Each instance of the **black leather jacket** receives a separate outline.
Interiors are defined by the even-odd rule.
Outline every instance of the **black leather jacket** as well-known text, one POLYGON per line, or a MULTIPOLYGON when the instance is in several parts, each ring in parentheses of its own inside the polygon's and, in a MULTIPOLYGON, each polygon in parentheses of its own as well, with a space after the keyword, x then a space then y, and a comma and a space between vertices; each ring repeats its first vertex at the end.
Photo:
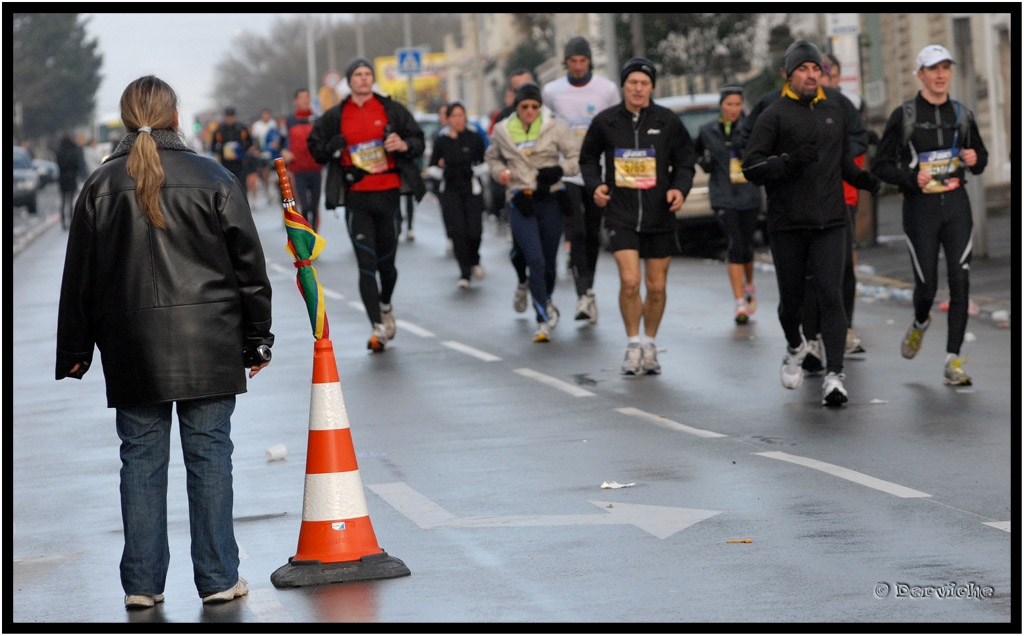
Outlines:
MULTIPOLYGON (((386 96, 374 93, 374 97, 383 103, 390 127, 409 145, 406 153, 393 153, 401 183, 400 194, 413 194, 417 202, 426 194, 426 187, 415 159, 422 157, 425 147, 424 134, 412 115, 405 107, 386 96)), ((317 162, 328 165, 324 192, 326 209, 332 209, 344 205, 345 178, 340 158, 334 157, 328 147, 335 135, 344 134, 341 128, 341 112, 352 96, 347 96, 341 103, 327 110, 316 122, 307 139, 309 151, 317 162)))
POLYGON ((58 316, 56 379, 67 377, 75 363, 91 363, 95 345, 101 353, 109 407, 125 407, 188 399, 240 394, 246 392, 246 370, 243 366, 243 348, 274 343, 271 327, 271 292, 263 249, 243 189, 227 169, 214 161, 183 150, 160 149, 166 181, 159 194, 167 229, 154 228, 137 205, 134 180, 127 175, 126 155, 109 160, 90 175, 77 202, 68 240, 58 316))

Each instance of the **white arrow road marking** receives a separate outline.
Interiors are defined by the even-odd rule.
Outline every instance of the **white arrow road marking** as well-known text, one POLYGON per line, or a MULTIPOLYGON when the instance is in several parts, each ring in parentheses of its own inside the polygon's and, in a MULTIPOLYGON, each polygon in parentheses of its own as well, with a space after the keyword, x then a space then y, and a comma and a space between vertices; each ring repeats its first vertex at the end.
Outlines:
POLYGON ((754 453, 754 454, 789 462, 818 470, 872 488, 903 498, 926 497, 932 497, 929 494, 883 480, 849 469, 836 465, 812 459, 777 451, 754 453))
POLYGON ((530 527, 578 525, 633 525, 660 539, 664 539, 692 525, 721 513, 720 511, 598 501, 589 501, 609 514, 577 515, 536 515, 485 517, 456 517, 429 499, 402 482, 369 485, 369 488, 422 529, 457 528, 530 527))
POLYGON ((488 353, 455 341, 443 341, 441 344, 452 349, 477 358, 486 362, 501 361, 500 357, 488 353))
POLYGON ((570 394, 575 397, 581 397, 594 396, 595 394, 572 384, 527 368, 515 369, 515 373, 519 374, 525 377, 531 378, 570 394))
POLYGON ((1004 521, 1000 522, 985 522, 985 524, 990 526, 1004 531, 1010 533, 1011 531, 1011 521, 1004 521))
POLYGON ((727 437, 726 435, 711 431, 692 427, 669 419, 662 416, 649 413, 633 407, 617 408, 616 410, 623 414, 647 420, 666 428, 692 434, 701 437, 715 438, 716 437, 727 437))

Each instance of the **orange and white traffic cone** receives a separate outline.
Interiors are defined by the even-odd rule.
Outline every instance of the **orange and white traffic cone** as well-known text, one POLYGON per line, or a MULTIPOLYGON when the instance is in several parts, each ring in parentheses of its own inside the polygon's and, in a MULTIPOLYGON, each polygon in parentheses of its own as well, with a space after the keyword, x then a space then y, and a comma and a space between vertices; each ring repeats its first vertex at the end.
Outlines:
POLYGON ((287 564, 277 569, 270 578, 275 587, 296 587, 410 575, 410 571, 401 560, 390 556, 379 547, 369 516, 354 449, 332 344, 328 338, 315 341, 303 514, 297 551, 287 564))

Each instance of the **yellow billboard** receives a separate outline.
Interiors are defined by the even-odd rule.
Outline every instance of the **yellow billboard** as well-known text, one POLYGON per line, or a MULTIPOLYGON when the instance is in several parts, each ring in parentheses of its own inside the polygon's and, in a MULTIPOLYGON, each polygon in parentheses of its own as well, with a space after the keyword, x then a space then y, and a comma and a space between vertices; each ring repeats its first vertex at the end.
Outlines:
MULTIPOLYGON (((446 88, 446 57, 444 53, 429 53, 422 57, 422 73, 413 76, 413 86, 415 101, 414 111, 429 112, 447 101, 446 88)), ((376 82, 384 93, 404 104, 408 104, 409 76, 399 72, 397 56, 387 56, 374 58, 376 82)))

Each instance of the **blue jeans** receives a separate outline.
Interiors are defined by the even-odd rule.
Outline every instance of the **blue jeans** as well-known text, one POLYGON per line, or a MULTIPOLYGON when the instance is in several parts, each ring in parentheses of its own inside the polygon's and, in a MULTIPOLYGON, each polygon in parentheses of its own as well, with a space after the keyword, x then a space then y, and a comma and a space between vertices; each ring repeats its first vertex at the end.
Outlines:
POLYGON ((538 323, 547 321, 546 304, 554 291, 557 274, 557 253, 561 240, 563 229, 563 214, 557 200, 553 197, 534 202, 534 215, 526 217, 513 205, 509 205, 509 218, 511 230, 516 242, 520 247, 526 262, 528 271, 528 282, 538 323))
MULTIPOLYGON (((232 443, 230 436, 230 418, 235 407, 235 395, 176 402, 186 474, 194 581, 201 597, 231 588, 238 580, 239 554, 233 530, 232 443)), ((167 533, 167 494, 172 402, 116 409, 116 426, 121 445, 120 493, 125 544, 120 566, 122 586, 126 594, 161 594, 164 590, 170 556, 167 533)))

